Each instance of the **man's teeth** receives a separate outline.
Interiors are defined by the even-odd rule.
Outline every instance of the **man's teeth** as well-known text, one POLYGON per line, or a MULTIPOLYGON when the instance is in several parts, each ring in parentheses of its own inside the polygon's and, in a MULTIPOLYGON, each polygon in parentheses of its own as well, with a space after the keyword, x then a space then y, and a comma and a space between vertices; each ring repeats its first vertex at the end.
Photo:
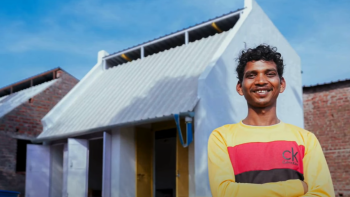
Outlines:
POLYGON ((266 90, 259 90, 255 92, 259 93, 265 93, 269 91, 266 90))

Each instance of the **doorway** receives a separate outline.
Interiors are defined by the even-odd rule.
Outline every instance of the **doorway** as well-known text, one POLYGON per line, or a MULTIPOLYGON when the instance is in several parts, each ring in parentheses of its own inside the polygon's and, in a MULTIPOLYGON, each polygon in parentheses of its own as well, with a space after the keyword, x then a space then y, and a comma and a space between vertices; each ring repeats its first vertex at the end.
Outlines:
MULTIPOLYGON (((180 141, 178 132, 176 128, 175 121, 165 121, 154 123, 148 127, 147 125, 136 127, 135 130, 136 156, 136 197, 189 197, 188 148, 183 147, 180 141)), ((185 135, 186 129, 184 120, 181 120, 181 125, 182 135, 185 135)))
POLYGON ((155 197, 176 197, 176 129, 168 129, 166 130, 156 131, 154 137, 155 135, 155 142, 154 140, 155 148, 154 153, 155 157, 154 162, 154 168, 155 168, 154 172, 155 182, 154 187, 155 193, 155 197))
POLYGON ((88 197, 101 197, 102 195, 102 181, 103 161, 103 139, 96 139, 94 140, 90 140, 89 143, 89 158, 88 179, 88 197))

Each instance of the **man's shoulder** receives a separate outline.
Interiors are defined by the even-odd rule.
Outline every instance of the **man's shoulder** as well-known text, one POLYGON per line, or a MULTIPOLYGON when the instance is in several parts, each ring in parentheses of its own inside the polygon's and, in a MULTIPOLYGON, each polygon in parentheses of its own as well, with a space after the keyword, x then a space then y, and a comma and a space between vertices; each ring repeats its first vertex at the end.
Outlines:
POLYGON ((235 123, 237 124, 227 124, 217 128, 213 130, 213 132, 217 132, 223 134, 231 133, 235 131, 239 123, 235 123))
POLYGON ((285 124, 286 126, 292 130, 297 132, 303 135, 309 136, 311 137, 315 137, 314 133, 310 131, 297 126, 292 124, 286 123, 285 124))
POLYGON ((214 141, 218 140, 224 142, 229 136, 234 135, 234 132, 238 129, 236 129, 238 124, 227 124, 213 130, 211 134, 210 133, 209 141, 214 140, 214 141))

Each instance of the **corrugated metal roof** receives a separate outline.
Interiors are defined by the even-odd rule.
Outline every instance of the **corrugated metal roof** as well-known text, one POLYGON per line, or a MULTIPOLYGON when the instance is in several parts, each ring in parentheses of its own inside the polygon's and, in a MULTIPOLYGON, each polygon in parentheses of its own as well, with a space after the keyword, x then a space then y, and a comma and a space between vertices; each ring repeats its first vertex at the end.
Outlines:
POLYGON ((31 98, 40 93, 55 83, 58 80, 54 80, 47 82, 25 89, 18 92, 12 93, 12 94, 1 97, 0 98, 0 118, 2 117, 23 103, 28 101, 31 98))
POLYGON ((310 88, 320 86, 333 84, 343 82, 350 81, 350 79, 343 79, 341 80, 340 80, 328 82, 323 83, 319 84, 318 83, 313 85, 304 85, 303 88, 310 88))
POLYGON ((83 93, 79 95, 71 106, 63 112, 54 124, 44 129, 38 139, 68 136, 72 134, 82 133, 88 130, 105 127, 109 125, 117 125, 168 116, 177 113, 192 111, 197 103, 197 86, 199 76, 210 63, 214 54, 228 33, 226 32, 168 50, 109 69, 102 72, 88 87, 84 87, 83 93))

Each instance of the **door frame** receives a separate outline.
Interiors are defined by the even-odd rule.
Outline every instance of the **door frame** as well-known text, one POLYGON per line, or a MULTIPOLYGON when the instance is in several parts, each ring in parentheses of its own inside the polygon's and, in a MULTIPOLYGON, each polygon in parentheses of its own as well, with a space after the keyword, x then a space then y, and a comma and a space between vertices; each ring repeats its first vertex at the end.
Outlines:
MULTIPOLYGON (((179 135, 177 130, 176 132, 176 162, 176 170, 174 173, 175 179, 176 177, 176 182, 175 189, 176 197, 180 197, 189 196, 189 166, 188 157, 189 151, 188 147, 186 147, 187 151, 187 174, 185 173, 187 177, 188 181, 187 182, 187 191, 187 195, 181 195, 179 191, 179 178, 177 175, 179 172, 179 153, 178 148, 183 148, 179 140, 179 135)), ((153 123, 151 127, 153 135, 153 139, 155 138, 155 132, 158 131, 166 130, 171 129, 177 129, 176 124, 174 120, 168 120, 170 121, 165 121, 154 123, 153 123)), ((153 140, 153 162, 152 163, 153 175, 152 179, 153 183, 153 197, 155 197, 155 155, 155 140, 153 140)), ((185 136, 183 132, 185 132, 186 128, 184 119, 180 119, 181 129, 184 137, 185 136)))
MULTIPOLYGON (((135 139, 136 141, 136 138, 138 130, 137 128, 145 129, 149 129, 150 133, 152 133, 152 140, 153 138, 152 145, 152 151, 151 160, 152 164, 151 173, 151 187, 152 187, 151 191, 152 195, 150 196, 155 197, 156 193, 155 192, 156 187, 155 186, 155 136, 155 132, 165 130, 172 129, 176 129, 176 124, 174 120, 170 120, 166 121, 158 122, 147 125, 142 125, 145 127, 139 126, 141 127, 135 127, 135 139)), ((179 180, 176 174, 178 171, 178 148, 183 148, 180 143, 179 140, 179 136, 177 131, 176 134, 176 171, 174 172, 174 176, 176 179, 176 185, 175 189, 176 197, 182 197, 189 196, 189 177, 188 175, 189 171, 187 174, 188 181, 187 192, 188 194, 179 196, 180 195, 178 191, 179 184, 178 183, 179 180)), ((137 153, 137 142, 135 141, 136 161, 136 170, 135 172, 136 180, 135 184, 137 184, 137 153)), ((186 129, 185 123, 184 119, 180 119, 182 132, 184 132, 186 129)), ((189 169, 189 167, 188 158, 187 160, 187 165, 189 169)), ((187 158, 188 156, 188 146, 187 149, 187 158)), ((135 189, 137 190, 137 185, 136 185, 135 189)), ((137 195, 137 191, 136 192, 136 197, 137 195)))
MULTIPOLYGON (((85 139, 88 141, 89 145, 89 159, 90 157, 90 141, 98 140, 102 140, 102 150, 103 148, 102 157, 102 171, 101 178, 102 176, 101 189, 101 196, 104 190, 104 178, 105 170, 109 172, 111 170, 106 168, 105 167, 105 148, 104 150, 105 144, 105 133, 109 134, 109 132, 107 131, 103 131, 105 132, 99 132, 96 134, 97 136, 88 136, 85 138, 76 138, 79 139, 85 139), (98 136, 101 134, 102 133, 102 136, 98 136)), ((89 180, 90 174, 89 175, 90 166, 90 162, 88 158, 87 180, 87 194, 89 195, 89 180)), ((110 184, 110 180, 109 179, 109 183, 106 184, 110 184)), ((108 194, 105 196, 108 196, 109 192, 108 194)))

